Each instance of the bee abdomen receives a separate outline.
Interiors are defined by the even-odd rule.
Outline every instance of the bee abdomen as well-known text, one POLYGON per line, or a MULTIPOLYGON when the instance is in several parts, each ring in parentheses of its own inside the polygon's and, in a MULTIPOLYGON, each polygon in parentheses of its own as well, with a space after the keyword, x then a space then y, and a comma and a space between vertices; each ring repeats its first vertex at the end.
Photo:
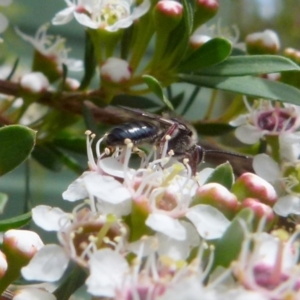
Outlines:
POLYGON ((135 122, 126 123, 116 127, 111 130, 106 137, 106 141, 107 145, 112 146, 117 146, 124 145, 125 139, 129 139, 135 144, 146 142, 152 142, 157 137, 159 130, 156 125, 149 122, 137 121, 133 121, 135 122))

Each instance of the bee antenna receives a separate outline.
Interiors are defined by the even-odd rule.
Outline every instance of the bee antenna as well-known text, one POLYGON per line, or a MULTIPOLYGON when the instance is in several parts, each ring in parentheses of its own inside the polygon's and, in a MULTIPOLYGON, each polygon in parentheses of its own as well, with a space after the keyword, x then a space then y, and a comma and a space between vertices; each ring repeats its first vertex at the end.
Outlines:
POLYGON ((205 148, 205 153, 209 153, 207 152, 214 153, 218 153, 225 154, 233 156, 242 158, 247 159, 249 159, 249 156, 248 156, 241 154, 231 152, 222 150, 214 150, 210 149, 206 150, 205 148))

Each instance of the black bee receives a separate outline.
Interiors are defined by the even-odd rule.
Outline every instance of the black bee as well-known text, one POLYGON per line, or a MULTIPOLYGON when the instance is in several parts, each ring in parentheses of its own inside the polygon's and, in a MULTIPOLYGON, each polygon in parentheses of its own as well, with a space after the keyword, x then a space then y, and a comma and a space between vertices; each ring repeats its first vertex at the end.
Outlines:
POLYGON ((140 110, 125 107, 121 107, 127 114, 132 115, 131 117, 132 121, 121 124, 113 128, 106 136, 105 141, 107 145, 112 147, 123 146, 126 139, 130 139, 134 145, 138 145, 146 143, 158 146, 158 150, 161 154, 164 145, 168 138, 168 146, 167 153, 172 150, 172 155, 180 159, 188 158, 192 173, 195 174, 198 166, 204 160, 205 152, 213 152, 226 153, 230 155, 240 156, 245 158, 245 156, 219 150, 205 150, 201 145, 197 144, 198 140, 197 134, 194 128, 189 124, 180 119, 167 116, 161 116, 140 110))

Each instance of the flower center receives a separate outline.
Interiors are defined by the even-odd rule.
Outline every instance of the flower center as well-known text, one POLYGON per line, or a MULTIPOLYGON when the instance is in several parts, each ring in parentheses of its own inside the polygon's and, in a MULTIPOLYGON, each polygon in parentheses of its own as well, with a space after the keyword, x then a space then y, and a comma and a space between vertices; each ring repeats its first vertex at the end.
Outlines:
POLYGON ((299 163, 297 164, 286 164, 284 167, 283 178, 283 183, 285 188, 288 193, 295 193, 299 195, 300 195, 300 165, 299 163))
POLYGON ((292 116, 291 115, 291 114, 282 109, 275 108, 275 109, 271 111, 263 112, 259 115, 257 121, 257 125, 260 129, 275 132, 280 132, 289 130, 295 125, 296 121, 296 117, 292 116))
POLYGON ((130 8, 129 6, 127 7, 123 5, 120 5, 120 2, 114 1, 109 1, 105 6, 101 8, 101 21, 105 22, 106 24, 111 25, 115 24, 117 21, 126 17, 130 14, 130 8))

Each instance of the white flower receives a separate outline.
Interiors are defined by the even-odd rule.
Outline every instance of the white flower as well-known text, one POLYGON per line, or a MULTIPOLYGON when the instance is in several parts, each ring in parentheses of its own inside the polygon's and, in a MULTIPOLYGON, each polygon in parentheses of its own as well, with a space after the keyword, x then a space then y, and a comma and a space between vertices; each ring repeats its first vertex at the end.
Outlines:
POLYGON ((138 6, 134 7, 135 3, 131 0, 98 0, 94 1, 88 0, 80 0, 75 2, 74 0, 65 0, 69 8, 66 8, 56 14, 52 21, 53 25, 60 25, 68 23, 73 17, 82 25, 93 29, 101 28, 110 31, 115 31, 121 28, 127 28, 132 24, 134 20, 138 19, 148 11, 150 7, 150 0, 145 0, 138 6))
POLYGON ((276 236, 274 231, 273 235, 265 233, 248 234, 243 244, 239 259, 233 265, 234 277, 248 289, 259 292, 262 296, 269 297, 266 299, 283 299, 289 295, 295 295, 293 299, 298 299, 299 295, 299 277, 300 269, 298 264, 299 254, 297 239, 299 232, 295 232, 288 240, 285 234, 280 233, 276 236), (296 296, 296 292, 298 292, 298 297, 296 296))
POLYGON ((68 53, 70 50, 65 47, 66 40, 59 36, 48 35, 47 31, 50 25, 50 24, 46 23, 39 28, 36 33, 34 37, 29 36, 23 33, 17 28, 15 29, 18 34, 26 41, 33 45, 34 48, 43 55, 54 61, 57 65, 60 71, 63 63, 67 66, 70 71, 81 71, 83 68, 83 64, 81 60, 77 60, 68 58, 68 53))
POLYGON ((256 107, 251 108, 245 100, 245 104, 250 112, 249 114, 241 115, 236 119, 231 121, 229 125, 237 126, 235 133, 236 137, 242 142, 246 144, 253 144, 259 141, 259 139, 267 135, 278 135, 292 134, 296 136, 300 137, 299 133, 295 133, 300 123, 300 108, 294 105, 286 105, 282 108, 278 103, 273 107, 270 101, 266 100, 261 100, 253 105, 256 107))

